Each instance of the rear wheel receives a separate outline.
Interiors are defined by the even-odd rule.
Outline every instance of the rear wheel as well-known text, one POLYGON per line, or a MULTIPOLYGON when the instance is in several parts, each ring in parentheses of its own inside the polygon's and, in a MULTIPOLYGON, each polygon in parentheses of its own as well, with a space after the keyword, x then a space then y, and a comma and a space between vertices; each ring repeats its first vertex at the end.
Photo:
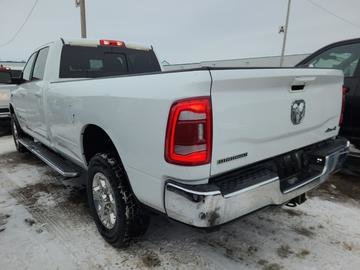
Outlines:
POLYGON ((125 173, 119 162, 114 155, 102 153, 104 154, 96 154, 91 160, 89 165, 87 191, 89 203, 95 222, 100 233, 107 242, 116 247, 126 247, 129 243, 132 237, 137 236, 145 232, 149 224, 149 217, 138 204, 128 185, 125 173))
POLYGON ((26 152, 26 148, 19 142, 19 140, 23 134, 23 133, 18 123, 15 115, 13 113, 11 116, 11 129, 14 141, 17 151, 21 153, 26 152))

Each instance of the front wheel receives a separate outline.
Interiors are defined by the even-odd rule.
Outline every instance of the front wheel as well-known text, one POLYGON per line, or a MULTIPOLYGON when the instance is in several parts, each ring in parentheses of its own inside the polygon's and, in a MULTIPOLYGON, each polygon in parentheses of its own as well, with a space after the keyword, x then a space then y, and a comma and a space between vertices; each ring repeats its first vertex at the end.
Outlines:
POLYGON ((15 115, 13 114, 11 117, 11 129, 15 145, 16 148, 18 152, 22 153, 26 152, 26 148, 19 142, 20 136, 21 138, 22 131, 18 123, 17 122, 15 115))
POLYGON ((90 208, 99 232, 105 240, 115 247, 125 247, 129 244, 131 237, 136 236, 139 232, 144 233, 149 224, 148 217, 137 203, 135 198, 128 185, 124 171, 115 157, 115 155, 104 153, 100 154, 96 154, 91 160, 89 165, 88 174, 87 192, 90 208))

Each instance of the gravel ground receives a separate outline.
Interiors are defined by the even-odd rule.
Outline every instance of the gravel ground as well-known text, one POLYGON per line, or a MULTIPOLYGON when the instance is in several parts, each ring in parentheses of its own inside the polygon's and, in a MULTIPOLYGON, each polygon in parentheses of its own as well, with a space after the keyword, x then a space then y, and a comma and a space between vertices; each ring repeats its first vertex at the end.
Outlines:
POLYGON ((189 227, 158 215, 154 215, 149 230, 142 238, 134 240, 130 248, 124 250, 111 248, 99 235, 89 213, 84 186, 84 179, 64 180, 30 154, 20 154, 15 151, 11 136, 2 136, 0 140, 0 269, 139 269, 264 269, 268 270, 287 269, 360 269, 360 178, 355 175, 335 175, 319 189, 309 194, 309 200, 298 208, 276 207, 268 208, 237 220, 210 232, 189 227))

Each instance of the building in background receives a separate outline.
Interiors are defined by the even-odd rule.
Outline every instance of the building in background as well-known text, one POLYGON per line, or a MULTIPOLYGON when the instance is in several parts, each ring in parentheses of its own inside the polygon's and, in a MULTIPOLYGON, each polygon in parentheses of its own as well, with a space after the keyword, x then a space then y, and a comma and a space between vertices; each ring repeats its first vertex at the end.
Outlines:
MULTIPOLYGON (((271 56, 267 57, 246 58, 240 59, 219 60, 209 61, 205 61, 197 63, 170 64, 166 61, 162 62, 163 69, 166 71, 178 70, 182 70, 203 67, 279 67, 280 63, 280 56, 271 56)), ((310 54, 296 54, 292 55, 285 55, 283 67, 293 67, 302 60, 310 54)))

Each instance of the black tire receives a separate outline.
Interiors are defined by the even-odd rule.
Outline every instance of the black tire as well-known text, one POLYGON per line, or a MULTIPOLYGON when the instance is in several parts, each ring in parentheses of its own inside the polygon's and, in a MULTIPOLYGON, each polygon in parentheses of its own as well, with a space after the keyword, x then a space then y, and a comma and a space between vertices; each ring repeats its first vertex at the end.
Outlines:
POLYGON ((100 154, 96 154, 91 160, 89 165, 88 174, 87 192, 89 204, 93 217, 99 232, 106 241, 115 247, 125 247, 129 245, 131 238, 146 232, 149 224, 149 217, 138 204, 135 197, 128 184, 124 170, 114 154, 102 153, 100 154), (93 191, 93 184, 95 177, 99 173, 105 177, 111 187, 113 196, 114 195, 116 218, 112 228, 107 228, 100 219, 95 205, 93 191))
POLYGON ((11 132, 13 136, 15 146, 18 152, 23 153, 27 151, 27 150, 23 145, 19 143, 19 138, 20 138, 25 135, 24 134, 20 126, 19 125, 15 115, 13 113, 11 116, 11 132))

